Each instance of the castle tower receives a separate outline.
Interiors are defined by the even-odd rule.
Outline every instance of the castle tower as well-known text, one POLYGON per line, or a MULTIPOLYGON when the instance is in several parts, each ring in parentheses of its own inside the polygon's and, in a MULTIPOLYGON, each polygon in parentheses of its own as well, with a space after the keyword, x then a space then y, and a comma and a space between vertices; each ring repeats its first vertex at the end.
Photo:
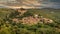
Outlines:
POLYGON ((23 15, 26 11, 27 13, 27 10, 23 8, 21 8, 17 10, 20 14, 21 15, 23 15))

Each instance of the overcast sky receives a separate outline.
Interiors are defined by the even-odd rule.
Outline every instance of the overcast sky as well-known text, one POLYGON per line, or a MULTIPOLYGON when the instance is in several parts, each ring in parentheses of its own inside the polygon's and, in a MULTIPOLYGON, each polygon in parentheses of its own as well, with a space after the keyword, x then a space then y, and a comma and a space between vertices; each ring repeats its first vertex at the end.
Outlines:
POLYGON ((56 8, 60 8, 60 0, 0 0, 0 7, 4 7, 11 6, 20 6, 21 5, 26 6, 30 6, 41 7, 45 7, 56 8))

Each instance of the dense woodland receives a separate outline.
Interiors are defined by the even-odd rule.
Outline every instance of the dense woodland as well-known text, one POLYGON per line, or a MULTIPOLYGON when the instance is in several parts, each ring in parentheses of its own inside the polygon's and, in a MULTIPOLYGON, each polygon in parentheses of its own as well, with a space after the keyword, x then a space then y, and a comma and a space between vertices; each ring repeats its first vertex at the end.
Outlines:
POLYGON ((60 34, 60 10, 58 9, 28 9, 28 11, 24 14, 21 16, 20 16, 16 18, 22 19, 23 17, 30 16, 34 16, 34 14, 39 14, 37 15, 42 16, 46 18, 47 18, 51 19, 55 22, 47 24, 43 23, 38 23, 33 25, 21 24, 21 21, 20 23, 16 23, 11 21, 10 18, 13 19, 11 18, 15 18, 15 17, 17 13, 17 11, 15 14, 11 14, 13 13, 17 10, 3 8, 0 8, 0 34, 60 34), (11 15, 11 16, 10 17, 10 15, 11 15))

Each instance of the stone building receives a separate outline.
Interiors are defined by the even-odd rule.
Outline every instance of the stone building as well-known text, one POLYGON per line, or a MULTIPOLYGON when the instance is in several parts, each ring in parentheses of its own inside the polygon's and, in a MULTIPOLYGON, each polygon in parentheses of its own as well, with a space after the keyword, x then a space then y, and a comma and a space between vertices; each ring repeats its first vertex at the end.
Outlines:
POLYGON ((27 9, 21 8, 16 10, 21 14, 19 15, 23 15, 26 11, 27 13, 27 9))

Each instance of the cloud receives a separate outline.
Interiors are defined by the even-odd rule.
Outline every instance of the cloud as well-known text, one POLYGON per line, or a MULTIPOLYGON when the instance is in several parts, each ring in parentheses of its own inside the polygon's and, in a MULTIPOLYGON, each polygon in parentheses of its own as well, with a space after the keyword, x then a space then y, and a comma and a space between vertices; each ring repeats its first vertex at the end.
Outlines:
POLYGON ((45 0, 43 1, 42 2, 43 6, 45 7, 56 8, 60 8, 60 0, 45 0))
POLYGON ((32 7, 43 7, 56 8, 60 8, 60 0, 0 0, 0 7, 1 5, 1 4, 6 6, 10 6, 21 7, 22 5, 25 6, 29 7, 27 6, 32 7))

